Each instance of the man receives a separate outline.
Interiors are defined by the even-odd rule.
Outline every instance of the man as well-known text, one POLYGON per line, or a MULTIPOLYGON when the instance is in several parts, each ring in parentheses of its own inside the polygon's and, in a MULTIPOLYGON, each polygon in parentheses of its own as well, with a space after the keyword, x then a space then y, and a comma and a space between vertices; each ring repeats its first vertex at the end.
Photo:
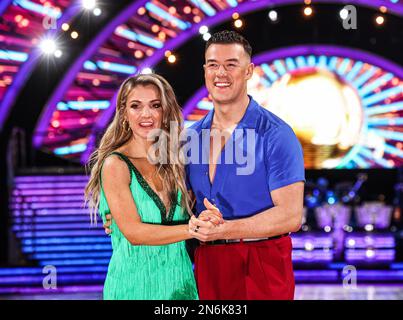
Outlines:
POLYGON ((254 67, 251 61, 251 47, 243 37, 233 31, 223 31, 213 35, 206 44, 204 72, 206 86, 213 101, 214 109, 190 128, 199 132, 202 141, 202 130, 211 129, 210 139, 224 131, 228 133, 221 144, 213 143, 206 149, 209 154, 209 164, 200 164, 190 163, 187 167, 187 174, 191 188, 196 198, 196 214, 205 213, 204 196, 223 214, 226 223, 215 226, 211 223, 192 217, 189 226, 190 233, 202 242, 195 252, 195 271, 200 299, 294 299, 294 278, 291 259, 292 247, 289 233, 298 231, 302 220, 303 202, 304 170, 302 149, 292 129, 282 120, 256 103, 247 93, 247 82, 252 76, 254 67), (249 174, 237 174, 238 163, 226 163, 224 156, 230 146, 239 145, 234 137, 234 130, 244 131, 244 138, 248 129, 255 133, 255 141, 253 151, 255 169, 249 174))
POLYGON ((247 82, 252 76, 254 67, 251 61, 252 50, 247 40, 234 31, 222 31, 213 35, 206 44, 204 72, 206 86, 213 101, 214 109, 190 128, 198 134, 200 157, 209 161, 193 161, 186 166, 188 183, 196 199, 196 214, 189 222, 189 232, 201 242, 195 253, 195 272, 200 299, 293 299, 295 285, 291 258, 292 248, 289 233, 298 231, 302 220, 304 176, 303 156, 301 147, 292 129, 282 120, 256 103, 247 93, 247 82), (240 170, 243 166, 235 161, 227 161, 227 155, 233 156, 238 145, 245 146, 249 157, 253 158, 253 170, 240 170), (217 225, 203 219, 195 218, 201 214, 212 217, 222 214, 225 223, 217 225), (247 146, 248 142, 247 135, 253 131, 253 147, 247 146))

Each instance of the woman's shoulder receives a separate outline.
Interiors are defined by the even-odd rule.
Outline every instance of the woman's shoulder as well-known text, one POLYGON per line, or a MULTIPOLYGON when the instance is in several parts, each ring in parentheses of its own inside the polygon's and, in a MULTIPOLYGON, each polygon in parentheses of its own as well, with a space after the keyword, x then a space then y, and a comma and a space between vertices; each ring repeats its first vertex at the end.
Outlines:
POLYGON ((128 164, 126 163, 127 161, 123 158, 119 152, 113 151, 115 152, 110 153, 105 159, 103 163, 102 170, 102 175, 105 176, 105 175, 112 176, 116 178, 123 177, 127 176, 128 168, 128 164))

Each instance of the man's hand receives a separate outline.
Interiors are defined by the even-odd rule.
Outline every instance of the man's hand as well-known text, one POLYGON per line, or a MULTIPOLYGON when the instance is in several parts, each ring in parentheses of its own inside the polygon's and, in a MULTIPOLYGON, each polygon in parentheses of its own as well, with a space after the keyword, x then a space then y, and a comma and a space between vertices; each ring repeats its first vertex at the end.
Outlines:
POLYGON ((112 233, 112 231, 110 227, 112 223, 112 215, 110 214, 108 214, 105 216, 107 221, 106 222, 103 226, 104 229, 106 234, 108 234, 108 235, 112 233))
POLYGON ((222 215, 218 209, 205 198, 204 200, 204 204, 207 210, 205 210, 200 214, 198 218, 192 216, 189 222, 189 233, 195 238, 201 241, 209 241, 219 239, 221 230, 220 226, 225 223, 224 222, 222 215))
POLYGON ((210 221, 215 225, 223 224, 224 220, 221 213, 216 206, 215 206, 209 202, 207 198, 204 198, 204 204, 207 210, 202 211, 198 217, 198 219, 202 220, 203 221, 210 221))

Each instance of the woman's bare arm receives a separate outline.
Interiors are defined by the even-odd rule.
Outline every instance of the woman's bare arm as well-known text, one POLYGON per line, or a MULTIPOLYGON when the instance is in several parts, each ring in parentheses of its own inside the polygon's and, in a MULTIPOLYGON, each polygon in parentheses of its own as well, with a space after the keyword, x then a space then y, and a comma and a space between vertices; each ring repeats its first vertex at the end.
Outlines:
POLYGON ((161 245, 173 243, 192 238, 188 231, 188 224, 171 226, 157 225, 143 223, 139 215, 129 186, 130 180, 130 173, 126 164, 121 159, 116 156, 110 156, 105 160, 102 171, 102 179, 103 189, 113 218, 122 233, 131 244, 136 245, 161 245))

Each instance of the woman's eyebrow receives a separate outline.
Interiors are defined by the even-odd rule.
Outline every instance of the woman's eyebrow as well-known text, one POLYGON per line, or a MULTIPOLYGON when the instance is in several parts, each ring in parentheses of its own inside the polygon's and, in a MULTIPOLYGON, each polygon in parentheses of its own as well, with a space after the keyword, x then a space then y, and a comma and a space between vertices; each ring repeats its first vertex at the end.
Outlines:
MULTIPOLYGON (((138 100, 130 100, 129 103, 134 103, 132 102, 139 103, 143 103, 143 101, 142 101, 138 100)), ((150 103, 155 102, 160 102, 160 99, 154 99, 149 101, 150 103)), ((144 102, 146 102, 148 101, 144 101, 144 102)))

